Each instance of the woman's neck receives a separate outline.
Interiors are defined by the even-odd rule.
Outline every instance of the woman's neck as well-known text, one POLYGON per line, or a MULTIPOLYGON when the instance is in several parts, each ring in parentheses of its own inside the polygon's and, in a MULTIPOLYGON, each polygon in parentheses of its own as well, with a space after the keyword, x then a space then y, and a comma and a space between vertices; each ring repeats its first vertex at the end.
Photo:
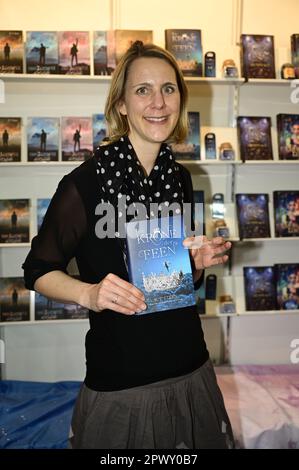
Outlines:
POLYGON ((154 166, 161 144, 159 143, 154 143, 140 142, 136 141, 129 136, 129 138, 134 149, 138 159, 144 171, 146 176, 150 176, 149 175, 154 166))

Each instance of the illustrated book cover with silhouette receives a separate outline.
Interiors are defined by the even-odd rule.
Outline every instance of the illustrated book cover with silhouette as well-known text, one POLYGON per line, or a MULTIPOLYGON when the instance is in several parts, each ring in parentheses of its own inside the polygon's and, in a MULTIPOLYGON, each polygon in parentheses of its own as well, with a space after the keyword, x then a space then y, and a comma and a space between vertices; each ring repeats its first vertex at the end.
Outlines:
POLYGON ((51 161, 58 161, 59 143, 59 118, 33 117, 27 119, 27 158, 29 162, 42 161, 46 162, 51 161))
POLYGON ((33 31, 28 31, 26 34, 26 72, 29 74, 58 74, 58 43, 57 32, 33 31))
POLYGON ((269 200, 268 194, 249 194, 241 193, 236 195, 236 201, 238 222, 239 234, 240 239, 249 238, 270 238, 270 228, 268 204, 269 200))
POLYGON ((127 263, 130 281, 144 293, 147 309, 138 315, 186 307, 195 305, 195 298, 192 272, 188 248, 184 249, 183 242, 185 237, 182 216, 156 218, 139 222, 133 221, 126 224, 127 263))
POLYGON ((21 160, 21 118, 19 117, 0 117, 0 162, 20 162, 21 160))
POLYGON ((299 237, 299 190, 295 191, 273 191, 274 216, 275 237, 299 237))
POLYGON ((90 45, 89 32, 85 31, 59 31, 58 34, 59 56, 59 74, 78 75, 90 75, 90 45))
POLYGON ((62 142, 61 146, 62 154, 62 161, 84 161, 92 156, 93 148, 92 117, 62 117, 61 122, 61 138, 62 142))
POLYGON ((240 151, 240 156, 242 161, 251 160, 272 160, 273 156, 271 134, 271 117, 258 117, 240 116, 237 118, 238 136, 240 151))
POLYGON ((202 43, 201 30, 191 29, 167 29, 165 32, 165 43, 166 49, 174 55, 184 76, 188 76, 201 77, 203 74, 203 62, 202 43))
POLYGON ((0 73, 23 73, 23 32, 19 30, 0 30, 0 73))
POLYGON ((0 243, 28 243, 30 240, 30 220, 29 199, 0 199, 0 243))
POLYGON ((200 160, 200 112, 188 112, 189 130, 189 134, 185 142, 181 143, 171 144, 171 148, 176 159, 179 160, 200 160))
POLYGON ((26 289, 24 285, 24 281, 23 277, 10 277, 4 278, 0 278, 0 322, 23 321, 30 321, 30 291, 26 289))
POLYGON ((251 267, 243 267, 245 295, 245 303, 247 311, 257 311, 276 310, 277 307, 276 302, 276 289, 275 270, 273 266, 257 267, 253 266, 251 267))
POLYGON ((93 136, 93 150, 95 151, 96 149, 104 138, 106 137, 107 133, 107 129, 106 122, 104 114, 93 114, 92 116, 93 136))

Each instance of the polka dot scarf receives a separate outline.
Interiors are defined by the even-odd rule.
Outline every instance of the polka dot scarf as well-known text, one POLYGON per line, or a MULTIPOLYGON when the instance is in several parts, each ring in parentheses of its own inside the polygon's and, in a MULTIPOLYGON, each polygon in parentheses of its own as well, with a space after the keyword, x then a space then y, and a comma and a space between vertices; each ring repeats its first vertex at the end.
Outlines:
POLYGON ((102 202, 109 202, 115 206, 117 205, 117 200, 123 196, 126 196, 126 206, 137 203, 143 203, 147 210, 147 217, 155 215, 151 212, 150 203, 157 203, 160 210, 163 206, 168 206, 174 202, 181 204, 184 198, 181 180, 181 173, 179 168, 175 161, 170 148, 167 144, 162 144, 150 175, 146 177, 131 143, 128 137, 122 137, 118 142, 99 147, 96 151, 95 155, 97 162, 97 175, 100 186, 102 202))

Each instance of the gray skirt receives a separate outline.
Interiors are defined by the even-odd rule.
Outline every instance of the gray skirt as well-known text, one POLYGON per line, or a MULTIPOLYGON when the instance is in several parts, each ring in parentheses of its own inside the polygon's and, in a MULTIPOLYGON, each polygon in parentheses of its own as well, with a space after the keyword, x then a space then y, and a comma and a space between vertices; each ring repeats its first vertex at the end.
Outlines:
POLYGON ((224 404, 222 395, 217 383, 212 363, 209 359, 204 365, 190 374, 124 390, 108 392, 98 392, 89 389, 83 384, 77 399, 73 414, 70 438, 70 447, 74 449, 207 449, 234 448, 234 443, 232 430, 224 404))

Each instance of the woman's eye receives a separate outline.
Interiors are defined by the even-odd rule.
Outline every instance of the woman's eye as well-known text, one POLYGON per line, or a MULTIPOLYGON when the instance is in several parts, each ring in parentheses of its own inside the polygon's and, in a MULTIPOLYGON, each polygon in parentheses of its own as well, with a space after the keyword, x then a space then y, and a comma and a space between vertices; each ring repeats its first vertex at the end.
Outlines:
POLYGON ((140 95, 146 95, 148 91, 146 87, 142 87, 137 89, 137 94, 140 95))
POLYGON ((171 94, 175 91, 175 87, 170 85, 167 85, 164 89, 165 93, 167 94, 171 94))

